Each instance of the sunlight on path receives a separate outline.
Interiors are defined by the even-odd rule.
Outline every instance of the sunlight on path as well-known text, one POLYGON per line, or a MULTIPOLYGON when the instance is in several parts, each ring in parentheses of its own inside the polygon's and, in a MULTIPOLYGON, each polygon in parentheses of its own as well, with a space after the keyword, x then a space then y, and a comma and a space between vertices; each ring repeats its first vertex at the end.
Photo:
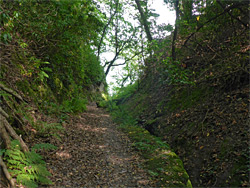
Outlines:
POLYGON ((62 138, 61 144, 56 152, 50 154, 46 160, 50 171, 53 177, 51 178, 55 185, 50 187, 152 187, 152 183, 148 179, 146 173, 138 167, 140 160, 137 154, 132 150, 131 145, 127 137, 116 129, 116 125, 112 122, 107 112, 93 105, 87 107, 87 112, 83 113, 80 117, 72 119, 65 127, 66 131, 62 138))

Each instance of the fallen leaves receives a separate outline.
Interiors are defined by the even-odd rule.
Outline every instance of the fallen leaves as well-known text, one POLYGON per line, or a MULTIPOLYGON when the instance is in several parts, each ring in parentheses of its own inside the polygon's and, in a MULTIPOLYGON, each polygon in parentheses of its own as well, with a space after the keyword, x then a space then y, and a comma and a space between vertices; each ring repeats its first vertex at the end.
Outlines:
POLYGON ((62 143, 58 146, 58 150, 53 153, 49 153, 45 156, 48 167, 53 176, 51 178, 54 183, 54 187, 136 187, 149 187, 153 184, 149 179, 144 171, 138 167, 140 159, 132 149, 129 139, 122 133, 116 130, 115 126, 105 111, 89 105, 87 112, 82 114, 79 118, 73 117, 69 124, 65 126, 65 133, 62 137, 62 143))

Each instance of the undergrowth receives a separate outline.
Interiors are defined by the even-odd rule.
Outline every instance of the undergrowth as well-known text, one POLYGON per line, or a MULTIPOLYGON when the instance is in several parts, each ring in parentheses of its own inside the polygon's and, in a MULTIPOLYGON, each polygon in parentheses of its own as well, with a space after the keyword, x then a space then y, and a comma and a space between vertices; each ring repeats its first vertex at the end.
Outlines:
POLYGON ((185 89, 174 95, 173 94, 171 98, 169 101, 166 106, 167 109, 172 112, 176 110, 177 109, 185 110, 194 106, 200 104, 207 99, 212 92, 213 92, 213 88, 207 87, 191 87, 193 88, 185 89))
POLYGON ((25 121, 35 130, 37 136, 45 137, 49 137, 52 136, 60 140, 60 138, 59 133, 63 131, 65 130, 61 124, 62 123, 50 123, 43 121, 39 120, 35 120, 30 111, 31 111, 32 113, 33 109, 28 107, 25 105, 24 106, 20 106, 17 111, 18 114, 22 116, 25 121))
POLYGON ((183 166, 183 164, 179 157, 172 151, 168 144, 164 142, 159 138, 152 135, 146 130, 138 126, 137 125, 137 121, 126 112, 122 106, 117 106, 114 108, 115 104, 112 104, 112 109, 111 113, 114 121, 120 124, 120 129, 127 134, 133 143, 134 148, 136 149, 145 160, 143 167, 148 173, 156 183, 157 186, 162 187, 192 187, 189 177, 186 171, 183 166))
POLYGON ((44 161, 40 155, 35 152, 36 151, 42 149, 50 150, 52 149, 56 149, 57 147, 51 144, 46 144, 44 143, 35 145, 30 152, 22 152, 21 149, 20 144, 17 140, 13 140, 11 143, 11 148, 6 150, 1 150, 1 155, 3 155, 7 165, 12 178, 16 178, 16 179, 18 186, 23 186, 27 187, 32 188, 38 187, 38 185, 48 185, 52 184, 52 181, 47 177, 51 176, 50 172, 47 170, 45 161, 44 161))

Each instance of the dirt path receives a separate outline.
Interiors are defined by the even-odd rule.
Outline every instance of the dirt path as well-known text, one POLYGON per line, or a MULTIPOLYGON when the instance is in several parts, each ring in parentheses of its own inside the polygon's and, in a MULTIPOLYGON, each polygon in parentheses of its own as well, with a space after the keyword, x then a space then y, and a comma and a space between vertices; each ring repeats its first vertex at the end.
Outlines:
POLYGON ((87 112, 82 114, 79 118, 75 118, 70 124, 65 126, 66 132, 62 137, 62 142, 57 151, 45 157, 49 171, 52 173, 52 181, 56 183, 51 187, 151 187, 152 185, 144 171, 138 168, 139 158, 136 153, 132 150, 131 145, 127 137, 116 129, 116 125, 112 122, 107 112, 102 109, 98 109, 93 104, 87 107, 87 112))

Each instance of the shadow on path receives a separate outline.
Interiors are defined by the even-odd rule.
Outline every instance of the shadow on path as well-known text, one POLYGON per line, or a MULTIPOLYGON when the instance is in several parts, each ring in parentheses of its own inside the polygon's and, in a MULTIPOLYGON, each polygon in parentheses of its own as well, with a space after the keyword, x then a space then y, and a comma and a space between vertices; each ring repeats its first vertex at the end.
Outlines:
POLYGON ((69 124, 65 125, 65 134, 61 136, 62 141, 57 151, 50 155, 46 156, 47 167, 52 174, 51 180, 55 183, 52 187, 152 187, 152 184, 144 171, 138 167, 140 160, 138 156, 132 149, 131 144, 126 135, 117 130, 116 126, 112 121, 108 114, 105 110, 100 109, 93 105, 87 106, 87 112, 82 113, 80 117, 74 117, 69 124))

